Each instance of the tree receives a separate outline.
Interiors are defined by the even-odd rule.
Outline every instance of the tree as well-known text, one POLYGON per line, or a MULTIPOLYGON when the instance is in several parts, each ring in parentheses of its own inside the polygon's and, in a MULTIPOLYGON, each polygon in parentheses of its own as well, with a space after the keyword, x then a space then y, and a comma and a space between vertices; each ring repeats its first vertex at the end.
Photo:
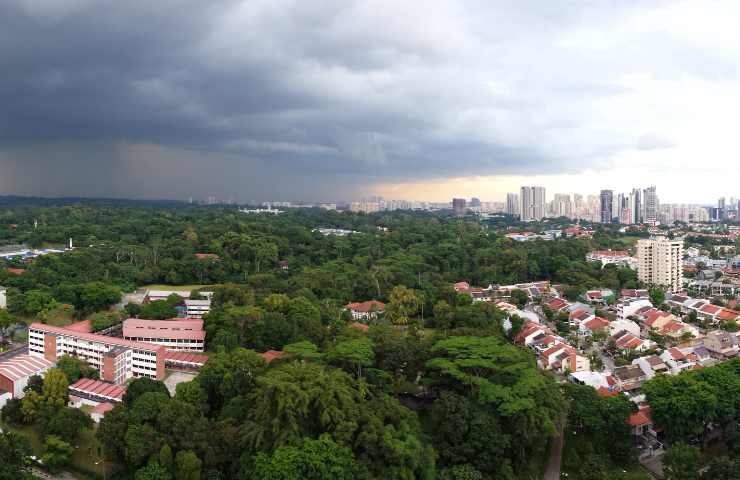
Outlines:
POLYGON ((319 352, 318 347, 314 344, 308 341, 302 341, 287 345, 283 349, 283 351, 289 353, 302 360, 317 360, 322 358, 323 354, 319 352))
POLYGON ((174 459, 171 447, 167 443, 159 450, 158 461, 159 465, 169 472, 174 472, 174 459))
POLYGON ((63 372, 69 384, 73 384, 81 378, 91 378, 95 379, 99 378, 99 373, 97 369, 89 365, 85 360, 66 354, 57 360, 57 368, 63 372))
POLYGON ((706 471, 701 476, 702 479, 711 480, 736 480, 740 478, 740 460, 734 459, 727 457, 718 457, 720 458, 715 458, 710 462, 706 471))
POLYGON ((121 322, 121 317, 119 312, 98 312, 88 316, 88 320, 90 320, 93 331, 97 332, 105 329, 117 324, 121 322))
POLYGON ((172 480, 173 478, 170 472, 156 460, 150 460, 147 465, 139 469, 134 476, 134 480, 172 480))
POLYGON ((43 377, 39 375, 32 375, 28 380, 26 387, 24 388, 24 392, 34 391, 39 394, 42 394, 43 388, 43 377))
POLYGON ((351 450, 347 447, 336 443, 327 435, 323 435, 318 439, 305 438, 299 446, 282 446, 278 448, 270 455, 261 453, 256 457, 253 477, 266 480, 321 480, 325 479, 344 480, 350 480, 355 478, 358 468, 351 450))
POLYGON ((50 435, 45 437, 44 448, 44 452, 41 457, 44 464, 50 471, 54 472, 58 471, 69 462, 71 456, 75 449, 71 445, 55 435, 50 435))
POLYGON ((21 402, 21 411, 23 422, 27 424, 32 424, 37 420, 42 406, 43 400, 42 396, 34 391, 29 391, 24 397, 21 402))
POLYGON ((139 311, 139 318, 155 320, 163 320, 177 317, 177 311, 175 307, 169 303, 169 298, 166 300, 157 300, 144 304, 139 311))
POLYGON ((665 301, 665 292, 661 288, 655 287, 650 289, 649 293, 651 302, 656 308, 662 306, 665 301))
POLYGON ((390 297, 390 302, 386 307, 386 315, 395 325, 406 325, 411 317, 415 315, 421 306, 421 301, 415 292, 402 284, 393 288, 390 297))
POLYGON ((58 368, 52 368, 45 374, 42 391, 43 401, 46 406, 55 409, 61 409, 67 404, 68 398, 68 389, 69 383, 63 371, 58 368))
POLYGON ((177 452, 175 459, 175 475, 178 480, 200 480, 201 476, 202 463, 195 453, 189 450, 182 450, 177 452))
POLYGON ((352 368, 352 370, 359 379, 362 375, 362 367, 366 367, 372 365, 374 360, 374 354, 372 341, 365 337, 343 341, 336 344, 327 353, 326 357, 329 362, 352 368))
POLYGON ((19 425, 24 423, 24 415, 22 409, 22 401, 17 398, 10 398, 5 404, 0 412, 0 417, 6 424, 13 425, 19 425))
POLYGON ((82 410, 77 408, 66 407, 54 412, 51 417, 47 420, 43 426, 43 430, 46 435, 55 435, 67 442, 71 442, 80 434, 82 430, 91 429, 94 425, 92 418, 82 410))
POLYGON ((32 452, 30 444, 26 438, 13 432, 0 433, 0 480, 30 480, 34 478, 26 469, 27 464, 32 452))
POLYGON ((133 380, 128 386, 123 398, 124 405, 132 406, 139 397, 149 392, 162 393, 169 397, 169 393, 163 382, 153 380, 147 377, 140 377, 133 380))
POLYGON ((452 325, 452 321, 454 316, 454 312, 452 308, 447 301, 443 300, 439 300, 434 306, 433 310, 434 316, 434 323, 435 327, 444 331, 449 329, 452 325))
POLYGON ((704 381, 699 380, 696 375, 683 374, 676 376, 669 376, 659 375, 650 380, 643 385, 643 390, 651 407, 651 414, 654 421, 663 428, 667 438, 671 440, 686 439, 702 434, 706 425, 715 415, 718 404, 718 393, 716 388, 704 381))
POLYGON ((682 442, 677 442, 670 447, 666 452, 663 459, 664 472, 666 480, 697 480, 699 477, 699 466, 700 452, 698 448, 686 444, 682 442))
POLYGON ((511 291, 511 301, 515 304, 520 308, 523 308, 528 303, 529 299, 527 293, 520 289, 516 289, 511 291))

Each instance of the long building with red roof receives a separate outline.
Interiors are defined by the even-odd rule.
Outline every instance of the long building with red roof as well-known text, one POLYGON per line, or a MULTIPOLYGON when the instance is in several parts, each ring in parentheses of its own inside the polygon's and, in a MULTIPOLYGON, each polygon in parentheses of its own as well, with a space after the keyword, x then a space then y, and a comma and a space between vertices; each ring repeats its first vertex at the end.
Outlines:
POLYGON ((123 322, 123 337, 128 340, 150 343, 163 346, 169 350, 180 351, 193 351, 200 352, 204 351, 205 332, 203 328, 203 319, 151 320, 129 318, 123 322))
POLYGON ((43 375, 47 370, 53 366, 53 362, 46 359, 28 355, 17 355, 6 360, 0 361, 0 406, 3 402, 1 398, 22 398, 24 395, 24 389, 27 385, 29 378, 34 375, 43 375))

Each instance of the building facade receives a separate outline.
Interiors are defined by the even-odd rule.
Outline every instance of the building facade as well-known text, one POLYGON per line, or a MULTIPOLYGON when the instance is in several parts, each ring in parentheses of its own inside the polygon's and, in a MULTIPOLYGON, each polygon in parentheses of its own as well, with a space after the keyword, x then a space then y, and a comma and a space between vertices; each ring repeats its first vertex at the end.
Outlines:
POLYGON ((638 270, 638 279, 647 284, 661 286, 672 292, 677 292, 682 289, 683 277, 683 240, 670 240, 665 237, 656 237, 649 239, 639 239, 637 246, 638 270))
POLYGON ((148 320, 131 318, 124 321, 122 330, 124 339, 134 342, 143 342, 162 346, 169 350, 203 352, 204 348, 205 332, 203 328, 203 320, 199 319, 167 320, 148 320))
POLYGON ((519 200, 520 204, 520 217, 521 221, 541 221, 545 216, 546 191, 544 187, 532 186, 523 186, 520 190, 519 200))
POLYGON ((613 216, 613 190, 601 190, 600 195, 600 223, 611 223, 613 216))
POLYGON ((31 356, 41 357, 51 362, 56 362, 58 358, 66 354, 86 360, 90 365, 98 369, 103 380, 121 385, 128 379, 138 377, 146 377, 162 381, 165 376, 165 347, 157 345, 131 341, 125 339, 69 330, 59 327, 33 322, 29 327, 29 352, 31 356))
POLYGON ((460 217, 464 216, 466 212, 466 200, 462 198, 453 198, 452 202, 452 206, 453 212, 455 216, 460 217))

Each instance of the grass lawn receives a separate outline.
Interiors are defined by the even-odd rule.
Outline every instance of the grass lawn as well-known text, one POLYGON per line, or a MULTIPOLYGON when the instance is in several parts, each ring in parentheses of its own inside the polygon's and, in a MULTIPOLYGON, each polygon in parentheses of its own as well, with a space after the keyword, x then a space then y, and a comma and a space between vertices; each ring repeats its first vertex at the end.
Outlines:
POLYGON ((621 237, 617 240, 624 244, 625 247, 632 247, 636 245, 639 239, 638 237, 628 236, 624 236, 626 237, 621 237))
MULTIPOLYGON (((73 444, 75 450, 71 457, 70 468, 81 472, 90 472, 102 475, 103 471, 103 465, 96 465, 95 463, 98 459, 98 450, 100 445, 95 436, 95 426, 93 429, 83 430, 73 444)), ((36 425, 17 427, 3 425, 3 429, 13 431, 27 438, 36 456, 39 457, 43 454, 43 436, 36 425)), ((111 475, 115 470, 115 465, 109 462, 105 464, 106 475, 111 475)))
MULTIPOLYGON (((577 452, 580 454, 591 450, 590 443, 587 439, 581 436, 575 436, 570 432, 565 432, 565 443, 562 457, 561 472, 568 473, 568 480, 577 480, 581 479, 584 473, 591 473, 581 471, 583 459, 577 458, 569 458, 577 452)), ((611 465, 607 466, 608 473, 607 478, 618 480, 654 480, 639 464, 636 457, 633 465, 611 465)))

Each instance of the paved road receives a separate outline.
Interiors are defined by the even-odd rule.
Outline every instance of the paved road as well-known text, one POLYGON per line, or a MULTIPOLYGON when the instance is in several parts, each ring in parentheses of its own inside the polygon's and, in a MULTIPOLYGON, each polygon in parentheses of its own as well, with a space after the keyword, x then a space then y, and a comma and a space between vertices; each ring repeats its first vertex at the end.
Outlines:
POLYGON ((550 454, 545 467, 543 480, 560 480, 560 472, 564 439, 564 427, 568 420, 564 419, 561 422, 559 434, 552 442, 550 448, 550 454))

